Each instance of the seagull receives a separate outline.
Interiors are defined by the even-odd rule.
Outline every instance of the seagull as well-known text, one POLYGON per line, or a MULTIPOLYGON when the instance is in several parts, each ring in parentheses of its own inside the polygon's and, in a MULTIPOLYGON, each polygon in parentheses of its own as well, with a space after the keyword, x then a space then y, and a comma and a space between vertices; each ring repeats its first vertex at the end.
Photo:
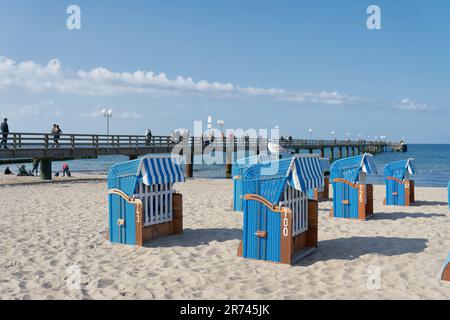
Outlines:
POLYGON ((268 148, 271 154, 290 154, 290 152, 285 148, 278 143, 274 143, 271 141, 269 141, 268 146, 268 148))

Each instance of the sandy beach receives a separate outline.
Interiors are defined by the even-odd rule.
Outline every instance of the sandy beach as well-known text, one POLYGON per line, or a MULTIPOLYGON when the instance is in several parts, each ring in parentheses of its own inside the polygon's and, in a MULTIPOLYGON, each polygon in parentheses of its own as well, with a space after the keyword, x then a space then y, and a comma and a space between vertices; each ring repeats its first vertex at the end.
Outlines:
POLYGON ((192 180, 176 187, 184 195, 184 234, 160 239, 148 243, 142 248, 111 244, 104 238, 107 222, 107 190, 105 181, 94 181, 5 186, 14 182, 1 180, 0 197, 2 240, 0 244, 0 299, 450 299, 450 284, 439 280, 439 273, 450 247, 450 216, 447 206, 447 190, 443 188, 416 188, 417 205, 408 208, 383 206, 384 186, 376 186, 374 198, 375 215, 371 220, 363 222, 331 219, 327 216, 332 202, 320 202, 319 223, 319 248, 315 253, 295 266, 289 266, 241 259, 236 256, 238 244, 241 237, 242 214, 231 211, 232 195, 232 182, 225 180, 192 180), (374 270, 380 274, 381 281, 377 287, 371 286, 370 277, 374 270), (69 285, 79 270, 81 284, 79 288, 69 285))

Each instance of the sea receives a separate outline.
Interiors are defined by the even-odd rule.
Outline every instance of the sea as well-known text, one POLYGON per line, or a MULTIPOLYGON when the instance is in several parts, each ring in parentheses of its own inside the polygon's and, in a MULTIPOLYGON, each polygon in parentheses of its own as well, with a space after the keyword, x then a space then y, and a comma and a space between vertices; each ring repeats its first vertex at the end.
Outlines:
MULTIPOLYGON (((408 152, 404 153, 392 152, 386 152, 375 155, 374 159, 379 173, 367 179, 369 183, 378 184, 383 184, 383 169, 386 164, 395 161, 414 157, 416 169, 415 182, 416 186, 433 187, 447 187, 450 177, 450 145, 434 144, 408 144, 408 152)), ((61 171, 63 163, 66 162, 74 174, 78 173, 91 174, 102 174, 106 173, 112 165, 129 160, 124 156, 101 156, 96 159, 89 159, 65 161, 64 162, 56 161, 52 163, 52 168, 53 172, 61 171)), ((196 156, 194 160, 194 178, 215 179, 225 179, 225 170, 224 165, 218 164, 209 164, 211 160, 206 163, 202 160, 201 156, 196 156)), ((17 171, 17 164, 8 165, 13 172, 17 171)), ((2 174, 7 165, 0 165, 0 173, 2 174)), ((240 153, 234 156, 237 158, 244 157, 246 154, 240 153)), ((31 164, 25 164, 27 168, 31 169, 31 164)), ((217 157, 222 158, 218 153, 217 157)), ((324 156, 329 157, 327 153, 324 156)))

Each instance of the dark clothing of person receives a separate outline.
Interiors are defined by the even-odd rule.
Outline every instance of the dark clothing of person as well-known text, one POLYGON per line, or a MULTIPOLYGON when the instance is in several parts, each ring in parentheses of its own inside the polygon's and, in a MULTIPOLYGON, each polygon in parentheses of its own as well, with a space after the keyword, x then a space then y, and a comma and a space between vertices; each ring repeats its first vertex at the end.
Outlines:
POLYGON ((54 145, 59 146, 59 139, 62 132, 59 128, 54 127, 51 132, 51 133, 53 136, 54 141, 54 145))
POLYGON ((152 133, 149 129, 146 133, 146 146, 150 146, 150 145, 152 138, 152 133))
POLYGON ((33 161, 33 166, 32 173, 36 172, 37 175, 38 173, 40 163, 40 161, 41 160, 37 159, 33 161))
POLYGON ((4 170, 4 175, 12 175, 13 174, 9 168, 10 167, 6 167, 5 172, 4 170))
POLYGON ((20 165, 22 166, 18 167, 18 171, 17 176, 28 176, 28 173, 26 169, 25 165, 20 165))
POLYGON ((1 126, 0 130, 1 129, 2 134, 6 134, 9 133, 9 127, 7 122, 2 122, 1 126))
POLYGON ((7 140, 9 132, 9 127, 7 122, 2 122, 0 127, 2 135, 2 139, 0 143, 0 144, 4 146, 4 148, 7 148, 7 140))

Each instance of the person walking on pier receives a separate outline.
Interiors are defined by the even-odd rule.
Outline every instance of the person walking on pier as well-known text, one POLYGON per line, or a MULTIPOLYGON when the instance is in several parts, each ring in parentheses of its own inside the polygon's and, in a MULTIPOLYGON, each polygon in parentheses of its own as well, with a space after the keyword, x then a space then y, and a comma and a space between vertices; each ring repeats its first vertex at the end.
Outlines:
POLYGON ((2 136, 1 145, 3 145, 6 150, 7 148, 7 142, 9 131, 9 127, 7 122, 7 118, 5 118, 3 122, 1 124, 1 130, 2 136))
POLYGON ((147 129, 145 133, 145 136, 146 146, 149 147, 151 143, 152 137, 152 131, 149 129, 147 129))
POLYGON ((59 147, 59 140, 60 136, 62 133, 61 129, 60 129, 59 125, 55 124, 54 123, 51 133, 53 136, 54 141, 53 146, 54 147, 59 147))

